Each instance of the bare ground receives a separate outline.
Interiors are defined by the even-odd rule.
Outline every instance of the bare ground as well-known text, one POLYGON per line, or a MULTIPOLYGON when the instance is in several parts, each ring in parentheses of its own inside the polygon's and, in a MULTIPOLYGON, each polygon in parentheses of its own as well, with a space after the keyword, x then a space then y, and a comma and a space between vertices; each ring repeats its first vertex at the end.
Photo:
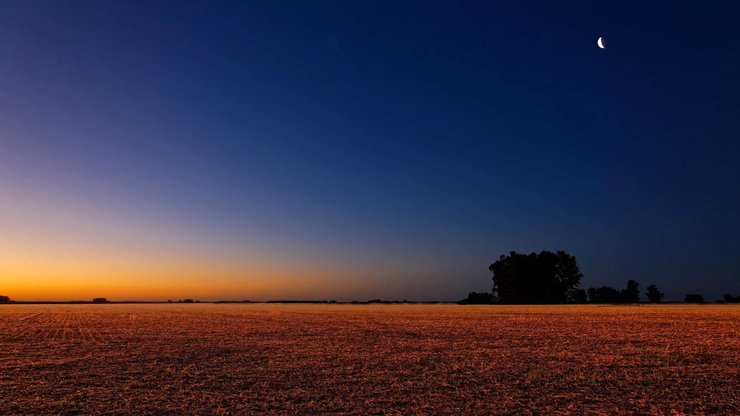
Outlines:
POLYGON ((0 309, 0 414, 172 414, 450 414, 740 414, 740 306, 510 306, 406 305, 174 305, 3 305, 0 309))

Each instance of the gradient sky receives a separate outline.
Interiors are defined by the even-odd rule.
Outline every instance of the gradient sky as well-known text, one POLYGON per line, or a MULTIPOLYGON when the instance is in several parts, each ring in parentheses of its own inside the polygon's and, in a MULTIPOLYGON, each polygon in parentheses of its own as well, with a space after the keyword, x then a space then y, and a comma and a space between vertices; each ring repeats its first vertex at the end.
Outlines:
POLYGON ((672 300, 694 291, 714 300, 726 292, 740 293, 740 55, 740 3, 683 1, 651 2, 366 2, 0 1, 0 292, 17 299, 126 298, 273 299, 277 298, 392 299, 460 299, 469 291, 490 290, 489 264, 508 251, 566 250, 577 257, 585 277, 581 286, 604 285, 622 287, 628 278, 659 286, 672 300), (597 36, 604 36, 605 50, 596 48, 597 36))

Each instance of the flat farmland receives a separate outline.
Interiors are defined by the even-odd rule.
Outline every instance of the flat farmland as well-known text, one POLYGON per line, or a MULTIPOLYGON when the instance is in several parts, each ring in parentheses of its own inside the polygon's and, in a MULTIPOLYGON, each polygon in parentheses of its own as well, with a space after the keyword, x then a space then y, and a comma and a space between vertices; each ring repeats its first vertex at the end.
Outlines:
POLYGON ((740 307, 728 305, 590 306, 336 305, 214 304, 110 305, 0 305, 0 415, 31 414, 358 414, 740 414, 740 307))

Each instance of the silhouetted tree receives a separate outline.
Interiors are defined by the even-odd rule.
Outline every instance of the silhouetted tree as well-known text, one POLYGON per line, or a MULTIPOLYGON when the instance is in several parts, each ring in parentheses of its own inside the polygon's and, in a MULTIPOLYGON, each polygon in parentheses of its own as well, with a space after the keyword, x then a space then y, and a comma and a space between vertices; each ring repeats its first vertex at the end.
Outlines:
POLYGON ((493 300, 491 292, 470 292, 467 297, 467 298, 462 300, 457 303, 459 304, 491 304, 493 300))
POLYGON ((687 294, 685 297, 684 302, 689 303, 705 303, 703 296, 700 294, 687 294))
POLYGON ((588 292, 589 296, 589 302, 594 303, 622 303, 623 298, 622 293, 618 290, 611 287, 605 286, 597 288, 589 288, 588 292))
POLYGON ((727 303, 740 303, 740 295, 736 296, 733 296, 728 293, 726 293, 725 295, 724 293, 723 300, 727 303))
POLYGON ((583 303, 587 303, 588 299, 586 290, 582 289, 577 289, 572 291, 571 297, 571 301, 574 303, 583 304, 583 303))
POLYGON ((570 300, 569 296, 580 282, 582 276, 576 263, 576 258, 562 251, 554 253, 547 251, 525 255, 512 251, 508 256, 503 255, 495 262, 488 267, 493 275, 493 295, 500 303, 511 304, 556 303, 564 303, 570 300))
POLYGON ((7 296, 0 296, 0 303, 8 303, 10 302, 10 298, 7 296))
POLYGON ((639 302, 639 283, 633 280, 629 280, 627 283, 626 288, 621 291, 608 286, 604 286, 597 288, 588 288, 589 302, 594 303, 611 303, 615 304, 624 303, 634 303, 639 302))
POLYGON ((639 283, 633 280, 628 280, 627 284, 626 289, 622 290, 621 295, 622 299, 620 300, 624 303, 635 303, 639 302, 639 283))
POLYGON ((650 303, 660 303, 664 295, 663 293, 659 291, 656 285, 652 284, 652 285, 647 286, 647 289, 646 294, 650 303))
POLYGON ((107 298, 103 298, 102 297, 98 298, 93 298, 92 302, 95 303, 108 303, 108 302, 107 298))

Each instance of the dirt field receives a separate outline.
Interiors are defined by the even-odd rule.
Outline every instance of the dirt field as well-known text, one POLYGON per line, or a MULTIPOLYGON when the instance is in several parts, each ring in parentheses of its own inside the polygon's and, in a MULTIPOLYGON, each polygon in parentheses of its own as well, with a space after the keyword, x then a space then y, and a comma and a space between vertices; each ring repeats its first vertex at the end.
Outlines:
POLYGON ((740 414, 740 306, 602 306, 514 307, 435 305, 112 305, 0 306, 0 414, 328 414, 619 414, 740 414))

